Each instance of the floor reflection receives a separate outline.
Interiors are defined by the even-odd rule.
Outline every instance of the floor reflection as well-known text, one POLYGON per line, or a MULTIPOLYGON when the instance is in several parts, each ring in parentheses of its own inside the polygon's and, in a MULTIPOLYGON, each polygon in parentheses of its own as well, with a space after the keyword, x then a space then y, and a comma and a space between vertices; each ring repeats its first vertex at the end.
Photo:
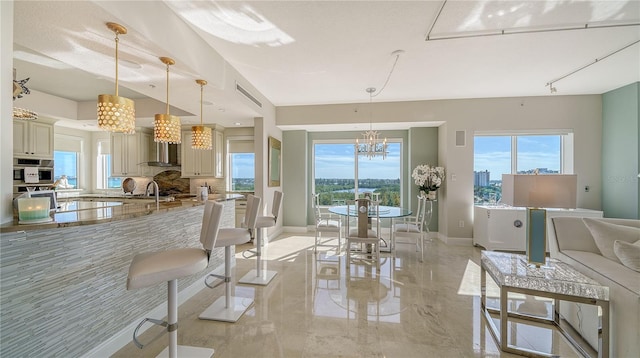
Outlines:
MULTIPOLYGON (((395 257, 384 253, 379 271, 368 264, 353 261, 347 276, 345 255, 328 247, 313 253, 313 235, 284 235, 271 241, 264 252, 263 260, 270 269, 279 273, 267 287, 235 285, 235 294, 255 297, 255 303, 237 323, 229 323, 197 320, 197 315, 225 292, 221 288, 203 290, 179 307, 179 343, 214 348, 216 357, 514 357, 498 349, 480 312, 479 249, 471 246, 449 246, 435 240, 426 244, 424 263, 418 260, 419 253, 410 245, 400 247, 395 257)), ((519 344, 565 357, 578 356, 559 334, 545 327, 515 322, 509 325, 510 338, 519 344)), ((162 338, 143 350, 139 350, 130 344, 119 350, 113 357, 155 357, 166 345, 166 339, 162 338)), ((513 310, 527 310, 531 313, 552 312, 545 301, 518 295, 510 297, 513 310)), ((254 259, 242 259, 241 250, 251 249, 251 245, 243 245, 237 249, 234 281, 256 267, 254 259)), ((489 298, 498 299, 498 290, 488 286, 489 298)))

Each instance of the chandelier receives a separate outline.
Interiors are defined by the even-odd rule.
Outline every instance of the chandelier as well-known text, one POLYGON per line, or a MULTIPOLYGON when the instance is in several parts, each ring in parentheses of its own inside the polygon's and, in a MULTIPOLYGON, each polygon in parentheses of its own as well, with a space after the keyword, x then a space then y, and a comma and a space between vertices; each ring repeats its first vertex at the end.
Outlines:
MULTIPOLYGON (((355 145, 358 155, 366 156, 370 160, 377 156, 381 156, 383 160, 386 159, 387 153, 387 142, 386 138, 381 141, 379 132, 372 129, 372 107, 370 110, 370 129, 362 133, 363 143, 360 143, 359 139, 356 139, 356 143, 355 145)), ((365 90, 370 95, 370 107, 371 107, 373 95, 377 88, 370 87, 365 90)))
POLYGON ((169 95, 169 66, 176 64, 173 59, 166 57, 160 57, 160 60, 166 65, 167 79, 167 91, 166 114, 155 114, 154 121, 154 141, 157 142, 181 144, 181 122, 179 117, 170 114, 169 95))
POLYGON ((118 96, 118 46, 119 40, 118 35, 127 33, 126 28, 116 23, 108 22, 107 27, 115 33, 115 61, 116 65, 115 72, 115 95, 102 94, 98 96, 97 111, 98 127, 111 132, 121 132, 129 134, 135 133, 135 111, 134 102, 130 99, 118 96))
POLYGON ((203 126, 203 111, 202 107, 203 99, 203 87, 207 84, 206 80, 199 79, 195 82, 200 85, 201 89, 200 107, 201 111, 200 116, 201 121, 200 125, 192 126, 192 149, 212 150, 212 132, 211 128, 203 126))

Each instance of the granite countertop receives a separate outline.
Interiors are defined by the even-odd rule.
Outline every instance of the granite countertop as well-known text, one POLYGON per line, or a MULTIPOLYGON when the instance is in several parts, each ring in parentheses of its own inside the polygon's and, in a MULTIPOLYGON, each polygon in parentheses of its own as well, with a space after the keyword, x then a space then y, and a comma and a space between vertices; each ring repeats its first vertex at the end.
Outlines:
MULTIPOLYGON (((42 230, 83 225, 88 225, 126 219, 204 205, 204 201, 192 197, 161 201, 156 208, 154 198, 147 198, 139 199, 114 196, 87 195, 80 197, 60 199, 59 204, 60 208, 49 215, 53 218, 51 222, 36 224, 18 224, 17 211, 13 222, 2 224, 0 228, 0 233, 6 233, 20 231, 42 230), (77 205, 82 202, 88 205, 77 205)), ((224 201, 243 199, 244 195, 234 194, 211 194, 207 200, 224 201)))

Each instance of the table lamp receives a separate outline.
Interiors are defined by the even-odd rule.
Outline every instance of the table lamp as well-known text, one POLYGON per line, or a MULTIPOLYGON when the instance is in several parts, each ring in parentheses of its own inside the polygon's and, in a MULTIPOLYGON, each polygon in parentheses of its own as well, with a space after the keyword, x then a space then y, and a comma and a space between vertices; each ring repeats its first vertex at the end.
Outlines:
POLYGON ((515 207, 527 207, 526 216, 527 221, 526 232, 526 255, 529 263, 538 266, 545 264, 547 247, 546 222, 546 208, 555 208, 576 209, 576 201, 577 175, 573 174, 502 174, 502 202, 515 207))

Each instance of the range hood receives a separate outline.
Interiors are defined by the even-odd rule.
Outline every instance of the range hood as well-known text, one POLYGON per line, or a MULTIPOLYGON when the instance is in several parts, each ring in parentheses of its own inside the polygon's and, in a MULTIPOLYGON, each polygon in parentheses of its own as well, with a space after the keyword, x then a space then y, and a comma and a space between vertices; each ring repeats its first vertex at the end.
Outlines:
POLYGON ((179 157, 178 152, 178 144, 156 143, 156 160, 154 161, 147 162, 147 166, 164 167, 173 167, 180 166, 180 163, 178 161, 179 157))

